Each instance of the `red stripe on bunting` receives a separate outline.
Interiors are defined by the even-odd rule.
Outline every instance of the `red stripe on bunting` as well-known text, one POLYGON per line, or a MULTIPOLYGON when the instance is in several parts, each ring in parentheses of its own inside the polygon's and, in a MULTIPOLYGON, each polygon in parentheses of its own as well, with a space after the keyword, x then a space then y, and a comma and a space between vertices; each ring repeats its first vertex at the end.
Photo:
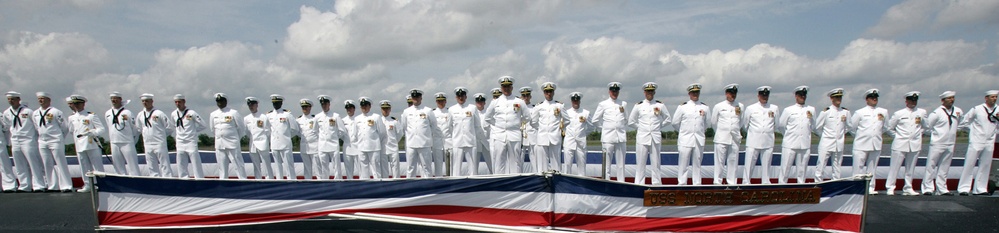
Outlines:
POLYGON ((556 214, 554 226, 591 231, 652 231, 717 232, 744 231, 759 231, 786 228, 819 228, 823 229, 856 232, 860 232, 861 220, 861 215, 827 212, 808 212, 795 215, 732 216, 673 218, 603 216, 597 215, 571 214, 556 214))

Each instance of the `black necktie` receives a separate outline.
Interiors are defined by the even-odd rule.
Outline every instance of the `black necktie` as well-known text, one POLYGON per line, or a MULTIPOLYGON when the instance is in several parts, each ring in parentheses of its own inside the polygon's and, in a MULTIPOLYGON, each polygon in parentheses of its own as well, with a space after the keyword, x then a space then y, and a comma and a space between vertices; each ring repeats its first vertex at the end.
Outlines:
POLYGON ((996 117, 996 110, 999 109, 999 108, 993 108, 990 112, 987 107, 988 106, 983 106, 983 107, 988 115, 988 118, 990 122, 994 123, 999 122, 999 118, 996 117))
POLYGON ((178 127, 182 128, 184 127, 183 120, 183 119, 186 115, 189 110, 190 109, 186 109, 182 112, 184 113, 178 112, 178 116, 177 123, 176 123, 178 127))
POLYGON ((19 107, 16 114, 12 108, 10 111, 13 115, 13 118, 12 123, 13 127, 21 127, 22 125, 22 124, 19 116, 24 107, 19 107))
POLYGON ((953 112, 948 112, 946 107, 942 107, 943 110, 948 117, 948 121, 950 127, 951 125, 952 127, 953 121, 954 116, 953 115, 952 116, 953 112))
POLYGON ((145 114, 145 119, 144 121, 146 126, 148 127, 152 127, 150 120, 153 113, 152 111, 149 111, 148 114, 145 114))
POLYGON ((51 109, 51 108, 48 109, 44 111, 46 112, 41 113, 40 116, 39 122, 39 126, 42 127, 46 126, 46 119, 45 121, 46 116, 51 109))

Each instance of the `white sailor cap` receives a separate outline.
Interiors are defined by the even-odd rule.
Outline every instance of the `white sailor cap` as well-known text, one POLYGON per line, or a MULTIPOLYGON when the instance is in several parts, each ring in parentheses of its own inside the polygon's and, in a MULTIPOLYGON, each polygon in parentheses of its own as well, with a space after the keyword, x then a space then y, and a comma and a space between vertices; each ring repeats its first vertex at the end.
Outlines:
POLYGON ((154 96, 153 94, 149 93, 145 93, 141 95, 140 96, 140 100, 153 100, 154 96))
POLYGON ((318 97, 317 95, 317 99, 321 104, 324 103, 330 103, 332 99, 330 96, 326 95, 319 95, 318 97))
POLYGON ((21 94, 17 92, 11 91, 10 91, 6 93, 6 97, 13 97, 20 98, 20 96, 21 94))
POLYGON ((177 94, 175 95, 174 95, 173 99, 176 100, 185 100, 185 96, 181 94, 177 94))
POLYGON ((737 93, 738 91, 738 84, 734 83, 730 84, 729 84, 724 87, 725 92, 737 93))
POLYGON ((418 96, 422 96, 423 95, 423 91, 418 89, 414 89, 416 88, 410 90, 410 96, 414 97, 418 96))
POLYGON ((844 94, 844 89, 842 88, 835 88, 827 92, 827 96, 832 97, 842 97, 844 94))
POLYGON ((795 88, 795 94, 807 95, 808 90, 809 92, 809 87, 807 86, 802 85, 795 88))
POLYGON ((499 84, 504 85, 512 85, 514 82, 514 78, 510 76, 503 76, 498 79, 499 84))
POLYGON ((408 95, 406 97, 406 101, 408 104, 412 104, 413 103, 412 96, 408 95))
POLYGON ((643 90, 648 91, 653 91, 657 89, 658 87, 658 85, 654 82, 648 82, 644 84, 643 85, 643 90))
POLYGON ((116 91, 115 92, 111 92, 109 95, 109 97, 120 97, 118 98, 122 97, 121 93, 116 91))
POLYGON ((227 95, 224 93, 215 93, 213 96, 216 101, 225 100, 227 100, 227 95))
POLYGON ((358 101, 360 106, 370 105, 371 103, 371 102, 370 98, 361 96, 363 97, 359 97, 358 101))
POLYGON ((607 85, 609 90, 614 91, 619 91, 622 85, 620 82, 611 82, 607 85))
POLYGON ((473 99, 476 101, 483 101, 483 103, 486 99, 484 94, 482 93, 476 93, 473 95, 473 99))
POLYGON ((866 98, 871 98, 869 97, 878 98, 879 96, 879 90, 875 88, 874 88, 867 90, 865 93, 866 98))
POLYGON ((582 93, 578 92, 573 92, 571 93, 570 94, 570 100, 580 100, 582 97, 582 93))
POLYGON ((769 95, 771 91, 772 88, 769 86, 761 86, 756 89, 758 93, 758 94, 765 95, 769 95))
POLYGON ((434 94, 436 100, 446 100, 446 94, 443 92, 438 92, 434 94))
POLYGON ((43 97, 47 98, 51 98, 49 94, 45 92, 36 92, 36 97, 40 97, 39 98, 43 97))
POLYGON ((464 87, 456 87, 454 90, 455 95, 458 96, 463 95, 467 95, 468 91, 468 89, 464 87))
POLYGON ((697 92, 701 91, 702 85, 698 83, 695 83, 688 85, 687 90, 689 92, 697 92))
POLYGON ((904 94, 905 99, 910 100, 918 100, 919 96, 920 96, 921 92, 917 91, 910 91, 912 92, 908 92, 904 94))
POLYGON ((245 99, 248 104, 253 103, 258 103, 258 99, 255 97, 246 97, 245 99))
POLYGON ((555 84, 552 82, 546 82, 541 85, 543 91, 553 91, 557 89, 556 84, 555 84))
POLYGON ((530 95, 532 91, 533 90, 529 87, 525 86, 526 87, 521 87, 519 90, 522 96, 523 95, 530 95))
POLYGON ((503 94, 502 93, 502 92, 500 88, 494 88, 491 91, 491 95, 492 93, 493 97, 497 97, 503 94))
POLYGON ((999 95, 999 90, 990 90, 985 92, 986 96, 988 96, 999 95))
POLYGON ((355 107, 354 101, 349 99, 348 99, 344 101, 344 105, 346 109, 347 108, 355 107))
POLYGON ((946 91, 939 95, 940 99, 946 99, 944 98, 954 97, 956 94, 956 92, 952 91, 946 91))
POLYGON ((312 101, 308 99, 304 98, 300 100, 300 106, 303 107, 312 107, 313 105, 312 101))
POLYGON ((283 102, 284 98, 282 95, 276 94, 269 95, 272 102, 283 102))
POLYGON ((379 104, 381 108, 387 108, 391 107, 391 104, 389 100, 383 100, 379 101, 379 104))
POLYGON ((87 101, 86 97, 80 95, 76 95, 74 94, 67 98, 69 99, 73 102, 71 103, 83 103, 87 102, 87 101))

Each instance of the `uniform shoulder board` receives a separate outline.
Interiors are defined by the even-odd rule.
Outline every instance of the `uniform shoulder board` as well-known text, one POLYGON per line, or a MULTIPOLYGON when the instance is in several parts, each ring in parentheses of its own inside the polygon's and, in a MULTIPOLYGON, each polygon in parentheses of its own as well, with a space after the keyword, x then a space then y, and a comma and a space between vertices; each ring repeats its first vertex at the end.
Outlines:
POLYGON ((290 112, 286 109, 282 110, 285 112, 290 112))
POLYGON ((531 107, 535 107, 535 104, 531 104, 531 107))
POLYGON ((699 102, 700 104, 705 105, 703 102, 699 102))
POLYGON ((396 120, 396 118, 394 117, 389 117, 393 120, 396 120))
POLYGON ((311 117, 315 117, 314 113, 312 116, 311 114, 311 117))
POLYGON ((562 103, 560 102, 556 100, 556 101, 553 102, 557 103, 562 103))
POLYGON ((831 108, 827 107, 822 111, 830 110, 829 109, 831 108))
POLYGON ((88 111, 87 114, 93 114, 93 113, 88 111))
POLYGON ((683 102, 679 105, 684 105, 688 103, 689 102, 684 101, 686 102, 683 102))
POLYGON ((843 110, 849 110, 847 108, 843 107, 840 108, 843 110))
POLYGON ((272 110, 270 111, 266 112, 268 113, 271 113, 275 111, 272 110))
POLYGON ((659 100, 656 100, 656 103, 663 103, 659 100))

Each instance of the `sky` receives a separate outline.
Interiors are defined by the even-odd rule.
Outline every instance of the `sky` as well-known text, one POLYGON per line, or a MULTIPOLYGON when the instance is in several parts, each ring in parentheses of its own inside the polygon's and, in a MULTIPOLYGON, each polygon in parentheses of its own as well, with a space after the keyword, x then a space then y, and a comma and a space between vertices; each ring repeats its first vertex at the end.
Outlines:
MULTIPOLYGON (((185 94, 190 108, 205 115, 216 109, 212 96, 219 91, 229 95, 230 106, 246 114, 245 96, 267 99, 270 94, 283 94, 287 100, 284 107, 299 115, 298 100, 324 94, 334 97, 333 111, 344 114, 342 101, 363 96, 393 101, 393 116, 399 116, 410 88, 422 89, 427 95, 446 92, 452 106, 454 87, 468 87, 471 93, 485 93, 497 86, 499 76, 513 76, 515 89, 525 86, 535 89, 533 104, 543 100, 539 85, 549 81, 557 84, 556 99, 567 103, 569 92, 583 92, 583 107, 592 111, 607 95, 608 82, 623 82, 622 99, 632 104, 643 99, 641 84, 652 81, 660 85, 655 98, 667 104, 670 112, 687 99, 686 86, 694 82, 703 84, 701 101, 711 106, 724 99, 722 87, 733 82, 740 84, 739 102, 748 105, 756 102, 755 88, 765 85, 774 87, 770 102, 782 107, 793 104, 792 89, 803 84, 810 87, 807 103, 821 110, 831 104, 825 92, 837 87, 846 89, 843 106, 854 110, 864 105, 863 92, 873 87, 881 90, 880 106, 892 111, 904 108, 903 94, 910 91, 922 91, 920 107, 938 108, 940 92, 957 91, 957 106, 966 109, 982 103, 985 90, 999 89, 999 0, 822 1, 485 1, 359 1, 275 1, 237 0, 192 1, 37 0, 0 2, 0 90, 21 92, 28 107, 37 108, 34 92, 45 91, 56 97, 55 106, 65 109, 62 100, 73 93, 89 97, 88 110, 102 113, 111 106, 107 95, 116 90, 135 103, 127 106, 135 112, 141 108, 137 98, 143 93, 154 93, 157 108, 173 111, 172 95, 185 94)), ((423 105, 433 106, 429 96, 423 105)))

